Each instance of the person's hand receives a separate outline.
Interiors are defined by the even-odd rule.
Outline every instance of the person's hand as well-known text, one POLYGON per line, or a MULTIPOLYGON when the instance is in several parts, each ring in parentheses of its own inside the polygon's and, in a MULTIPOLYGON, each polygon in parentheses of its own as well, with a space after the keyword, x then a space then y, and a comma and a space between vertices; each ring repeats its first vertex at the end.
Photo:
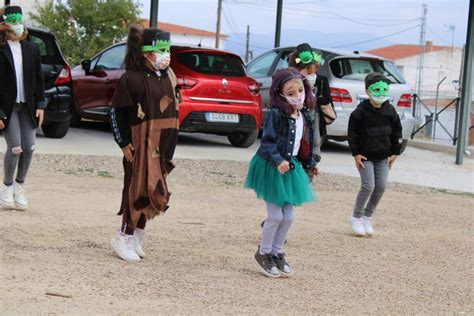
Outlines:
POLYGON ((311 179, 315 176, 318 176, 320 173, 320 168, 318 167, 316 167, 314 168, 309 171, 309 175, 311 179))
POLYGON ((128 162, 132 162, 133 160, 134 153, 134 149, 132 145, 133 144, 128 144, 128 145, 122 148, 122 151, 125 157, 125 158, 128 162))
POLYGON ((398 156, 397 155, 393 155, 389 157, 388 160, 389 170, 390 170, 393 164, 398 156))
POLYGON ((290 170, 290 166, 289 162, 285 160, 286 161, 284 161, 278 165, 277 170, 282 174, 283 174, 290 170))
POLYGON ((5 124, 4 124, 3 120, 0 120, 0 129, 4 129, 5 128, 5 124))
POLYGON ((354 158, 357 170, 361 170, 361 168, 365 169, 364 163, 362 162, 368 159, 364 156, 359 154, 359 155, 354 156, 354 158))
POLYGON ((42 109, 37 109, 36 112, 36 116, 38 119, 38 124, 40 128, 42 124, 44 119, 44 110, 42 109))

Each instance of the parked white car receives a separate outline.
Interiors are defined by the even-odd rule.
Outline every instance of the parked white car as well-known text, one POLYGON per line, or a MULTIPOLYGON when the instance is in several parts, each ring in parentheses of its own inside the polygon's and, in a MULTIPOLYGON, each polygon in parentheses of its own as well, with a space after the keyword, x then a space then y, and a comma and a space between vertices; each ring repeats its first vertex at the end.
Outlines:
MULTIPOLYGON (((334 106, 338 117, 331 125, 327 126, 327 138, 338 141, 347 141, 347 133, 348 121, 351 113, 363 99, 369 98, 365 92, 364 78, 367 74, 375 71, 383 74, 391 80, 390 91, 390 103, 395 106, 400 117, 403 129, 403 151, 414 129, 416 122, 412 112, 412 98, 413 92, 393 62, 371 54, 321 49, 316 48, 323 57, 324 62, 317 73, 328 78, 334 106)), ((295 47, 285 47, 274 49, 266 52, 247 64, 247 71, 250 76, 262 83, 261 89, 263 116, 265 117, 269 102, 269 89, 271 85, 271 78, 275 71, 288 67, 288 55, 296 49, 295 47)))

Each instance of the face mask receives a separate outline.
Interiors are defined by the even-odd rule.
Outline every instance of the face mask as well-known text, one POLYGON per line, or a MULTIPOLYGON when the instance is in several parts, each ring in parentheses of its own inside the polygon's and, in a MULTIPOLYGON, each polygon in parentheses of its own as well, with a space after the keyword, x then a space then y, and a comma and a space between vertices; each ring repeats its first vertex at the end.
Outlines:
POLYGON ((24 25, 22 24, 9 24, 11 28, 15 31, 16 35, 20 37, 23 34, 24 30, 24 25))
POLYGON ((155 53, 156 58, 155 61, 153 61, 147 57, 147 58, 155 69, 156 70, 162 70, 168 67, 170 63, 170 53, 162 53, 159 52, 155 53))
POLYGON ((312 87, 313 86, 314 86, 316 81, 317 75, 315 74, 311 74, 313 75, 307 75, 306 78, 312 87))
POLYGON ((304 107, 303 106, 305 98, 305 94, 303 92, 299 97, 285 96, 286 99, 288 103, 294 107, 295 109, 300 110, 304 107))
POLYGON ((390 97, 380 96, 378 97, 370 96, 373 101, 377 104, 380 105, 387 101, 389 98, 390 97))

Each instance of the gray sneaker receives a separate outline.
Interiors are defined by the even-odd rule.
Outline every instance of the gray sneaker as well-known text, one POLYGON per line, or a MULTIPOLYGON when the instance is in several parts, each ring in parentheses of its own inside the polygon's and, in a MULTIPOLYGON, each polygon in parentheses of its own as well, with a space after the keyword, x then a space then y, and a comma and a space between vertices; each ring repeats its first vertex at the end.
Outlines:
POLYGON ((261 255, 258 247, 257 251, 254 256, 254 260, 260 269, 261 272, 266 276, 275 278, 280 276, 280 272, 277 267, 271 254, 267 254, 261 255))
POLYGON ((276 265, 282 276, 286 276, 288 277, 292 275, 294 273, 292 269, 289 265, 285 258, 285 254, 281 253, 279 254, 273 255, 273 258, 276 265))

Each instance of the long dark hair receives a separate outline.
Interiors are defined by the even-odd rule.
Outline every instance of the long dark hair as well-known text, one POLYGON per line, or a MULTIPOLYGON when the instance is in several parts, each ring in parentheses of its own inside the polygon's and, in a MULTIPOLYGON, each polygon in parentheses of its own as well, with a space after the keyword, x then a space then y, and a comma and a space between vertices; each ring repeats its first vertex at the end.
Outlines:
POLYGON ((312 89, 308 81, 301 75, 297 69, 291 68, 279 70, 274 74, 272 78, 272 82, 270 90, 270 99, 272 108, 277 108, 283 111, 286 115, 290 115, 293 111, 293 107, 288 103, 284 96, 282 96, 282 90, 284 83, 294 78, 300 78, 303 83, 305 91, 305 106, 309 108, 313 108, 315 104, 315 97, 312 91, 312 89))
POLYGON ((141 48, 143 40, 143 27, 140 25, 130 25, 129 29, 129 33, 127 39, 127 49, 125 57, 125 62, 124 60, 126 70, 142 70, 144 63, 144 59, 141 48))

